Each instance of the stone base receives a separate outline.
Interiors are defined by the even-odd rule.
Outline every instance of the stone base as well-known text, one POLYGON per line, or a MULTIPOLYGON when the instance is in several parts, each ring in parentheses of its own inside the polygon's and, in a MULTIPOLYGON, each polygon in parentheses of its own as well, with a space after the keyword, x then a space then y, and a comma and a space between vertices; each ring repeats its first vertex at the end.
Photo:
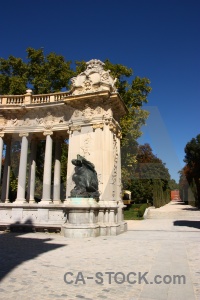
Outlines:
POLYGON ((11 229, 15 228, 20 230, 25 228, 34 231, 48 231, 61 232, 61 234, 68 238, 93 237, 113 235, 117 235, 127 230, 127 223, 118 220, 118 205, 112 201, 112 203, 103 205, 103 202, 99 203, 94 199, 90 198, 70 198, 60 205, 51 203, 52 204, 38 204, 28 203, 24 204, 16 203, 0 203, 0 229, 11 229))
POLYGON ((70 238, 81 238, 96 237, 100 236, 100 229, 99 225, 92 225, 88 224, 82 225, 66 224, 62 226, 61 232, 65 237, 70 238))
POLYGON ((4 203, 5 204, 0 203, 0 228, 15 228, 23 228, 38 229, 51 230, 55 229, 55 231, 61 230, 61 226, 66 222, 66 208, 62 205, 58 205, 60 206, 49 204, 51 205, 46 205, 40 206, 36 203, 37 204, 30 204, 8 203, 10 204, 4 203))

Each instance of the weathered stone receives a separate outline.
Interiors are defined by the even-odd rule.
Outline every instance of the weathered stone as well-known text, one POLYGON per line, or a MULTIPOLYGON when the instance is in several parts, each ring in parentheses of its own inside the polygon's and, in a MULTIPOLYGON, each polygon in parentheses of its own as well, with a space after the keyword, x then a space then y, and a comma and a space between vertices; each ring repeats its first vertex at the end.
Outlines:
POLYGON ((121 197, 121 174, 120 145, 121 129, 119 123, 120 118, 126 114, 127 110, 115 87, 116 80, 103 68, 104 64, 98 60, 92 60, 87 63, 87 69, 72 80, 72 89, 68 92, 64 92, 41 95, 33 95, 31 90, 27 90, 25 95, 0 96, 0 151, 2 156, 3 142, 7 144, 4 168, 0 212, 0 225, 5 226, 15 225, 36 228, 52 228, 61 230, 65 236, 84 236, 115 235, 126 230, 126 224, 123 220, 123 203, 121 197), (18 140, 21 136, 21 154, 19 168, 17 198, 15 202, 9 204, 9 183, 11 163, 10 154, 13 139, 18 140), (39 199, 35 199, 36 147, 39 140, 45 140, 46 144, 45 150, 43 179, 41 183, 43 191, 41 200, 38 204, 39 199), (60 200, 61 152, 61 141, 69 140, 66 191, 66 197, 64 203, 60 200), (31 154, 28 178, 28 188, 26 192, 26 178, 28 147, 29 143, 31 147, 31 154), (53 186, 51 181, 52 161, 52 148, 56 138, 53 186), (75 160, 78 154, 79 158, 75 160))

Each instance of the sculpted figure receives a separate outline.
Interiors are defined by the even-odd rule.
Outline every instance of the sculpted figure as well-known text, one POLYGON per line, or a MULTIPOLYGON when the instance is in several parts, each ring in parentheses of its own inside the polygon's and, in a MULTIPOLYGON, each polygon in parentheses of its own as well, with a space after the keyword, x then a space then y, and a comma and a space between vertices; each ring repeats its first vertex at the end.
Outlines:
POLYGON ((83 157, 79 155, 77 155, 77 159, 72 159, 72 164, 75 165, 75 172, 72 177, 72 179, 75 183, 75 187, 71 191, 71 197, 90 197, 98 199, 99 198, 98 185, 97 173, 96 173, 94 165, 83 157))

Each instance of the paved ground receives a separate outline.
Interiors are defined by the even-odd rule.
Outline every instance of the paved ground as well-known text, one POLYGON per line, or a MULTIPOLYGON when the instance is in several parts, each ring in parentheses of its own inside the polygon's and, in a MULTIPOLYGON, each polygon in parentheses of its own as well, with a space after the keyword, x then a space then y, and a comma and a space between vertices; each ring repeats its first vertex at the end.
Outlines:
POLYGON ((65 299, 116 300, 120 299, 127 300, 149 300, 153 299, 164 300, 187 300, 200 299, 200 211, 196 211, 192 207, 173 202, 159 209, 150 209, 149 218, 142 221, 128 221, 129 231, 119 236, 79 239, 67 239, 59 235, 34 233, 22 234, 0 233, 0 299, 4 300, 9 299, 22 300, 65 299), (65 283, 64 278, 69 282, 73 279, 73 283, 65 283), (183 275, 179 279, 176 275, 183 275), (73 273, 66 275, 67 271, 73 273), (105 272, 115 272, 111 274, 105 272))

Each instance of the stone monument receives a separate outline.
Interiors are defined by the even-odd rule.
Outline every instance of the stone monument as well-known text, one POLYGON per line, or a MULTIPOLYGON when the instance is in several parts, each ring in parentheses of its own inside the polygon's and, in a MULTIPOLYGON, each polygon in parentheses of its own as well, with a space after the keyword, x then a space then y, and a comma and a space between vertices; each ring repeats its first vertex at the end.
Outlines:
MULTIPOLYGON (((0 227, 23 226, 31 226, 35 229, 58 229, 65 237, 84 237, 104 235, 116 235, 126 231, 126 224, 123 219, 123 205, 121 189, 121 172, 120 149, 121 128, 119 124, 120 118, 127 113, 127 109, 116 89, 115 84, 116 80, 112 78, 109 71, 104 71, 104 65, 101 61, 95 59, 88 61, 86 70, 73 79, 71 91, 39 95, 32 95, 32 91, 28 89, 25 95, 14 95, 0 96, 0 156, 2 156, 3 144, 6 144, 5 158, 2 182, 2 190, 0 208, 0 227), (16 200, 11 204, 9 200, 9 191, 10 171, 12 167, 10 156, 13 140, 21 141, 21 152, 19 164, 18 185, 16 200), (39 203, 35 203, 35 178, 37 164, 36 160, 37 142, 45 139, 45 147, 42 197, 39 203), (67 138, 69 143, 67 172, 66 193, 65 201, 61 201, 60 191, 61 165, 61 145, 67 138), (55 145, 55 155, 53 186, 51 186, 52 152, 54 143, 55 145), (32 150, 29 165, 29 174, 27 174, 28 157, 28 149, 32 150), (28 175, 28 188, 25 184, 28 175)), ((1 169, 2 158, 0 164, 1 169)))

